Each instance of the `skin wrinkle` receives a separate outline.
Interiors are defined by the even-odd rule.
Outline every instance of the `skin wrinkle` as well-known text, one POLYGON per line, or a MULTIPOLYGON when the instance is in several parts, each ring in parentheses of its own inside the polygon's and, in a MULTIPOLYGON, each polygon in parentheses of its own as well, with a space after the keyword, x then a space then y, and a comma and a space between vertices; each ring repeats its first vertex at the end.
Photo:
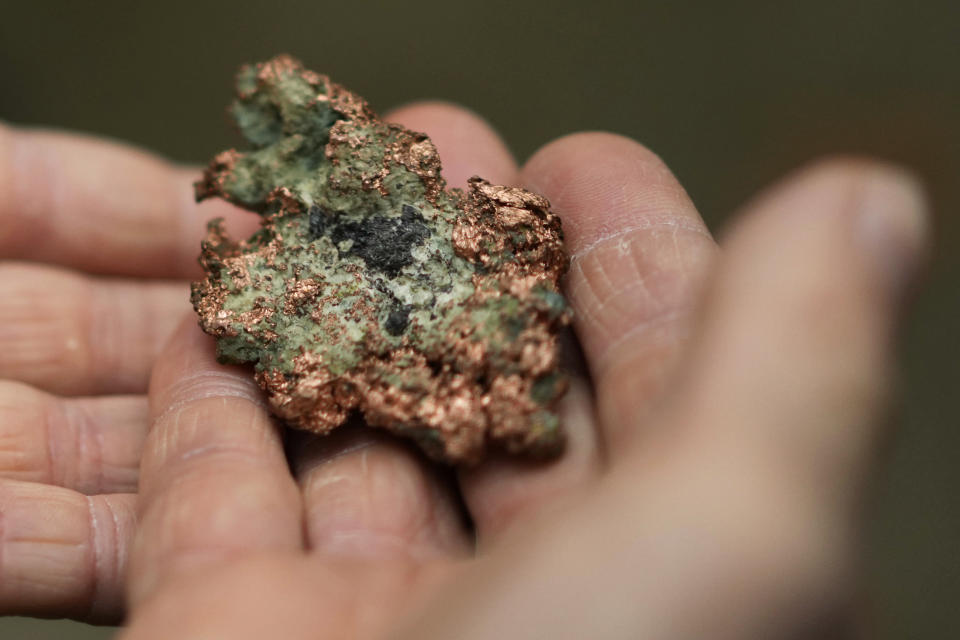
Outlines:
POLYGON ((0 461, 0 475, 6 478, 42 482, 47 481, 50 455, 47 420, 47 403, 35 404, 23 401, 24 396, 28 397, 32 389, 25 389, 23 393, 10 393, 10 391, 20 392, 18 383, 0 383, 0 385, 10 385, 9 390, 3 389, 2 397, 11 401, 0 405, 0 421, 3 425, 0 429, 0 453, 3 457, 0 461), (28 432, 22 428, 25 413, 32 427, 28 432), (30 446, 35 442, 27 436, 37 438, 36 443, 43 446, 30 446))
MULTIPOLYGON (((675 227, 672 231, 670 235, 673 245, 676 267, 683 280, 692 280, 697 275, 692 271, 689 259, 681 249, 679 240, 680 232, 680 227, 675 227)), ((703 234, 710 235, 705 230, 703 234)))
MULTIPOLYGON (((659 329, 670 329, 669 334, 677 334, 676 330, 683 320, 690 316, 690 309, 676 309, 669 313, 656 314, 647 321, 633 325, 628 331, 619 336, 615 342, 610 345, 606 352, 599 360, 597 369, 601 371, 610 370, 621 358, 631 358, 639 355, 636 347, 626 350, 621 347, 643 334, 650 334, 659 329)), ((660 343, 665 343, 667 339, 656 341, 660 343)), ((648 350, 656 345, 648 344, 648 350)), ((652 366, 648 363, 644 363, 645 367, 652 366)))
POLYGON ((63 410, 53 402, 45 405, 43 412, 43 420, 46 443, 45 444, 48 472, 51 484, 59 484, 57 474, 55 463, 55 443, 53 422, 55 421, 54 413, 59 413, 63 410))
MULTIPOLYGON (((129 409, 125 406, 113 406, 113 416, 106 413, 102 407, 102 398, 86 398, 75 401, 79 409, 88 416, 91 432, 91 437, 95 437, 100 451, 96 488, 97 492, 110 491, 117 487, 135 487, 139 468, 138 455, 132 456, 117 451, 119 442, 131 442, 135 439, 141 441, 132 431, 140 431, 141 425, 132 424, 126 413, 129 409), (119 454, 121 461, 115 460, 119 454), (109 421, 114 424, 104 424, 109 421), (110 455, 105 455, 108 450, 110 455)), ((122 401, 123 395, 113 399, 122 401)))
MULTIPOLYGON (((603 286, 604 284, 603 290, 608 291, 613 287, 613 281, 611 279, 606 267, 603 262, 598 259, 597 263, 600 268, 596 272, 602 280, 603 286)), ((581 273, 584 273, 583 269, 581 269, 581 273)))
POLYGON ((136 484, 138 461, 135 449, 139 449, 145 418, 140 411, 130 414, 130 400, 145 401, 134 397, 95 397, 61 398, 12 382, 0 382, 3 399, 17 398, 0 416, 0 422, 7 420, 0 428, 0 473, 6 477, 69 488, 87 494, 128 489, 136 484), (139 417, 143 423, 134 422, 139 417))
MULTIPOLYGON (((638 262, 637 249, 643 250, 639 242, 623 243, 630 255, 634 273, 630 278, 620 277, 616 279, 627 282, 622 288, 606 293, 602 299, 597 294, 598 285, 587 274, 583 261, 591 256, 596 256, 598 270, 604 274, 608 283, 607 265, 597 252, 615 238, 622 238, 624 234, 616 234, 606 241, 592 244, 592 249, 573 264, 571 271, 574 275, 578 272, 584 277, 572 279, 571 298, 577 306, 578 316, 589 316, 580 320, 590 323, 592 334, 599 328, 613 341, 597 357, 596 369, 603 369, 610 354, 639 332, 644 331, 650 326, 663 326, 668 320, 680 320, 692 310, 692 301, 689 296, 676 300, 658 301, 658 296, 653 295, 643 274, 651 270, 638 262), (644 283, 646 307, 655 313, 639 313, 644 322, 630 328, 624 333, 613 330, 605 320, 611 313, 600 311, 623 297, 640 282, 644 283), (595 308, 581 299, 585 287, 595 301, 595 308), (664 316, 663 321, 653 316, 664 316)), ((670 225, 659 224, 648 227, 639 226, 631 232, 644 231, 653 228, 670 228, 675 253, 670 260, 662 259, 656 261, 663 264, 663 277, 682 282, 699 280, 697 269, 686 263, 682 256, 678 239, 678 234, 691 232, 705 239, 712 247, 712 239, 702 227, 685 224, 670 225)), ((614 315, 618 317, 638 316, 635 312, 622 312, 614 315)), ((662 288, 669 290, 682 290, 683 287, 667 286, 662 288)))
POLYGON ((4 326, 4 334, 2 342, 4 354, 3 369, 8 372, 7 377, 15 377, 11 374, 26 365, 34 369, 55 371, 61 369, 65 360, 65 352, 75 328, 71 323, 64 323, 65 318, 54 315, 47 317, 48 305, 31 304, 12 276, 18 276, 25 264, 13 265, 7 264, 1 272, 13 286, 13 291, 7 291, 3 306, 0 313, 4 326), (60 338, 51 340, 49 336, 60 336, 60 338), (38 311, 45 314, 38 317, 38 311))
MULTIPOLYGON (((642 297, 645 303, 643 307, 647 309, 656 307, 658 296, 654 295, 650 285, 651 275, 656 276, 656 273, 651 274, 649 269, 643 269, 637 258, 636 251, 644 252, 644 247, 631 243, 625 244, 619 246, 621 259, 629 256, 630 262, 633 266, 634 274, 630 277, 619 287, 615 287, 607 298, 611 304, 615 304, 625 298, 632 301, 642 297), (638 289, 641 295, 635 296, 626 296, 628 292, 633 292, 638 289)), ((620 315, 629 315, 624 312, 620 315)))
POLYGON ((86 546, 83 542, 77 542, 69 543, 58 540, 53 540, 41 537, 22 536, 6 540, 9 542, 24 544, 55 547, 72 548, 78 548, 86 546))
POLYGON ((122 581, 122 568, 126 566, 126 553, 128 548, 127 543, 122 540, 119 519, 114 506, 110 501, 105 499, 105 503, 109 511, 113 525, 114 538, 113 539, 114 558, 113 573, 111 582, 119 585, 122 581))
POLYGON ((338 528, 325 534, 322 544, 323 549, 317 553, 336 555, 340 557, 354 555, 364 556, 374 554, 378 550, 388 550, 412 557, 421 557, 424 553, 423 544, 412 545, 413 539, 398 534, 367 528, 338 528))
MULTIPOLYGON (((104 457, 102 432, 96 428, 92 417, 86 407, 78 403, 72 403, 63 407, 79 419, 75 422, 79 427, 74 429, 77 439, 77 454, 80 459, 92 464, 94 479, 91 486, 88 481, 81 488, 83 492, 89 491, 94 492, 102 491, 105 485, 104 478, 104 457)), ((67 424, 70 424, 69 417, 67 424)))
POLYGON ((377 440, 370 438, 365 438, 344 448, 334 448, 335 450, 320 456, 312 455, 309 461, 311 465, 307 468, 299 472, 308 474, 334 461, 351 453, 367 449, 377 444, 377 440))
MULTIPOLYGON (((575 311, 580 312, 586 309, 593 320, 590 324, 577 320, 577 312, 574 316, 574 322, 579 326, 590 326, 592 332, 594 327, 598 328, 606 324, 601 321, 602 316, 598 312, 599 308, 604 307, 604 301, 597 293, 603 289, 594 281, 598 278, 602 278, 606 286, 603 288, 608 288, 610 283, 608 276, 604 268, 588 271, 584 270, 582 264, 578 262, 576 265, 581 276, 581 281, 595 301, 595 305, 577 305, 575 311)), ((571 290, 571 298, 575 298, 575 294, 571 290)))
MULTIPOLYGON (((526 180, 535 191, 548 194, 558 213, 563 217, 567 192, 571 189, 578 193, 573 202, 611 201, 614 206, 606 207, 598 240, 602 240, 606 228, 630 230, 633 226, 644 227, 646 222, 636 223, 637 219, 643 221, 648 217, 665 225, 692 226, 692 230, 711 236, 696 219, 688 195, 659 157, 634 142, 618 136, 611 136, 619 147, 628 144, 632 149, 621 157, 621 166, 628 162, 632 171, 617 170, 616 185, 609 184, 612 178, 598 180, 596 176, 562 167, 541 180, 526 180), (630 189, 629 184, 642 184, 651 187, 640 191, 630 189), (618 188, 616 195, 610 191, 618 188), (629 173, 629 179, 622 176, 629 173), (680 216, 673 212, 683 212, 680 216)), ((582 240, 580 231, 594 226, 596 218, 578 220, 571 236, 575 241, 582 240)), ((598 154, 593 142, 585 155, 585 162, 589 165, 589 158, 598 154)), ((575 250, 574 255, 583 253, 588 247, 575 250)), ((568 140, 563 140, 560 145, 573 144, 568 140)), ((544 169, 537 167, 538 173, 542 173, 544 169)))
POLYGON ((363 438, 342 449, 336 449, 326 458, 307 454, 299 469, 300 483, 304 491, 307 513, 307 531, 313 530, 317 535, 308 537, 311 547, 321 552, 342 551, 342 545, 352 550, 368 547, 378 550, 401 550, 412 556, 431 556, 430 547, 440 544, 445 550, 450 543, 452 530, 447 521, 440 516, 440 509, 446 505, 445 498, 431 478, 420 476, 421 469, 411 475, 405 465, 399 469, 402 475, 397 478, 389 466, 385 467, 369 457, 376 451, 375 445, 389 452, 385 442, 375 438, 363 438), (372 511, 370 505, 381 503, 380 490, 386 486, 388 495, 399 504, 411 501, 411 508, 403 510, 406 515, 398 522, 395 516, 382 523, 375 517, 376 526, 368 522, 360 526, 372 511), (333 508, 341 517, 330 520, 331 502, 337 503, 356 492, 354 485, 372 488, 367 508, 357 505, 345 512, 333 508), (359 453, 356 459, 348 463, 354 471, 350 473, 326 472, 323 467, 352 453, 359 453), (391 471, 383 478, 377 471, 391 471), (334 486, 346 482, 345 488, 334 486), (382 485, 385 478, 390 485, 382 485))
MULTIPOLYGON (((172 415, 173 425, 160 432, 159 442, 155 444, 149 450, 145 445, 145 451, 152 450, 154 457, 164 460, 168 457, 168 451, 170 447, 171 434, 177 434, 180 430, 180 421, 182 416, 182 412, 171 407, 160 416, 153 420, 149 428, 151 436, 157 432, 157 427, 161 424, 161 420, 166 420, 168 415, 172 415)), ((144 488, 141 483, 139 489, 142 494, 144 488)), ((147 445, 151 442, 148 435, 147 445)))
POLYGON ((196 447, 187 450, 177 456, 174 461, 186 462, 199 456, 206 456, 210 459, 218 457, 228 457, 232 456, 241 459, 245 458, 252 461, 258 459, 262 452, 258 451, 252 451, 247 448, 238 446, 232 446, 226 443, 215 443, 196 447))
MULTIPOLYGON (((433 555, 429 549, 437 543, 432 539, 434 533, 441 534, 445 539, 450 534, 442 530, 440 520, 438 516, 439 496, 431 495, 427 497, 428 509, 412 509, 418 514, 415 520, 405 521, 402 530, 407 531, 406 536, 396 532, 392 522, 383 527, 371 528, 367 522, 362 526, 325 528, 320 553, 337 552, 338 543, 359 541, 364 544, 349 544, 352 549, 376 549, 386 543, 389 548, 400 549, 407 555, 417 557, 433 555)), ((345 475, 334 476, 339 481, 353 478, 345 475)), ((310 512, 314 517, 318 514, 315 506, 310 512)), ((321 483, 320 488, 331 483, 321 483)), ((368 473, 363 471, 364 477, 368 473)))
POLYGON ((589 327, 593 341, 609 337, 610 331, 600 312, 605 303, 600 300, 595 291, 587 282, 578 287, 569 289, 569 294, 572 305, 575 305, 576 315, 574 321, 576 328, 589 327), (589 304, 581 300, 582 290, 586 290, 586 295, 592 298, 593 304, 589 304), (597 335, 602 333, 603 336, 597 335))
POLYGON ((102 568, 101 551, 101 536, 93 498, 89 496, 84 496, 88 512, 89 544, 91 561, 90 566, 90 580, 91 594, 89 599, 90 603, 87 612, 88 618, 98 608, 102 590, 101 577, 102 568))
MULTIPOLYGON (((575 253, 572 262, 578 262, 603 246, 626 235, 632 235, 640 231, 645 231, 651 234, 647 236, 637 236, 638 238, 649 237, 653 239, 663 237, 655 232, 662 229, 669 230, 674 243, 676 260, 672 264, 682 264, 686 258, 679 246, 678 237, 681 232, 690 232, 697 236, 700 236, 711 245, 713 244, 712 236, 701 226, 688 221, 674 219, 671 221, 666 219, 654 221, 650 224, 644 224, 636 225, 602 237, 592 242, 581 250, 575 253)), ((623 244, 627 246, 636 247, 643 243, 626 240, 623 244)))
MULTIPOLYGON (((596 302, 592 306, 577 305, 578 313, 583 309, 589 309, 589 314, 592 319, 589 323, 582 323, 590 327, 591 332, 596 333, 599 328, 610 338, 615 338, 618 332, 611 327, 611 323, 605 320, 611 315, 604 310, 611 305, 616 305, 620 297, 627 291, 640 289, 646 302, 645 306, 652 306, 654 298, 651 293, 641 272, 637 269, 637 275, 618 289, 613 289, 613 283, 602 260, 597 256, 596 263, 599 268, 590 270, 591 274, 597 273, 601 274, 606 285, 601 289, 596 285, 592 277, 588 276, 582 265, 578 263, 577 267, 582 276, 581 280, 596 302), (598 289, 604 291, 602 299, 598 294, 598 289)), ((580 294, 579 288, 571 290, 571 298, 575 300, 580 294)), ((610 350, 608 346, 597 356, 601 358, 610 350)), ((616 316, 623 316, 621 312, 616 316)))
POLYGON ((253 381, 236 374, 212 370, 205 370, 180 379, 165 390, 164 396, 178 398, 175 402, 165 402, 163 411, 152 419, 154 425, 171 413, 180 411, 188 405, 196 401, 212 398, 234 398, 246 400, 257 408, 267 412, 266 404, 262 401, 259 389, 253 386, 253 381), (196 384, 199 379, 200 383, 196 384))
MULTIPOLYGON (((269 429, 264 430, 261 435, 262 441, 257 443, 257 448, 253 449, 249 446, 238 446, 233 442, 219 441, 195 447, 177 453, 171 458, 169 454, 170 450, 175 448, 176 441, 182 437, 185 430, 195 430, 199 416, 190 413, 192 424, 188 425, 183 421, 184 411, 178 411, 173 416, 175 423, 161 427, 161 442, 155 447, 165 469, 175 469, 178 464, 187 463, 194 459, 201 458, 206 464, 215 458, 233 458, 237 460, 245 459, 252 462, 263 462, 263 451, 258 447, 262 443, 277 437, 276 431, 269 429)), ((265 418, 259 410, 249 411, 250 417, 249 423, 244 430, 257 431, 252 424, 265 418)), ((226 404, 227 398, 221 399, 226 404)), ((182 470, 179 475, 185 475, 182 470)))
POLYGON ((565 288, 570 299, 571 305, 575 310, 574 319, 574 324, 592 327, 597 326, 594 310, 600 303, 594 287, 590 285, 588 281, 589 277, 583 272, 581 263, 572 263, 565 284, 565 288), (581 278, 572 277, 576 271, 580 272, 581 278), (589 298, 589 300, 580 300, 581 296, 589 298))
MULTIPOLYGON (((57 485, 66 486, 68 482, 72 485, 76 484, 79 476, 78 467, 85 464, 91 451, 89 437, 86 432, 88 427, 84 424, 85 416, 71 407, 60 405, 59 410, 60 416, 54 436, 58 442, 72 442, 72 448, 65 453, 61 448, 58 454, 58 459, 53 461, 54 466, 62 471, 57 485), (72 422, 73 428, 66 428, 72 422)), ((83 493, 88 493, 87 487, 81 487, 83 493)), ((94 473, 100 473, 95 469, 94 473)))
MULTIPOLYGON (((116 601, 120 598, 118 591, 122 583, 127 543, 121 536, 121 529, 116 507, 112 498, 119 499, 123 497, 121 494, 98 496, 93 498, 109 514, 111 527, 108 529, 100 527, 101 535, 105 537, 99 549, 111 549, 112 564, 103 563, 100 572, 95 578, 95 584, 99 585, 99 597, 91 603, 88 614, 88 619, 99 619, 110 615, 111 611, 123 605, 116 601), (103 566, 109 566, 109 572, 104 571, 103 566), (112 537, 107 537, 108 532, 112 537)), ((105 559, 102 553, 101 558, 105 559)))
MULTIPOLYGON (((27 457, 21 449, 22 445, 22 440, 14 435, 0 430, 0 473, 4 476, 15 475, 29 469, 23 465, 23 459, 27 457)), ((7 407, 0 407, 1 410, 7 407)))
POLYGON ((348 474, 326 474, 318 477, 311 475, 311 478, 308 482, 308 487, 304 489, 307 491, 316 490, 348 480, 352 479, 352 476, 348 474))

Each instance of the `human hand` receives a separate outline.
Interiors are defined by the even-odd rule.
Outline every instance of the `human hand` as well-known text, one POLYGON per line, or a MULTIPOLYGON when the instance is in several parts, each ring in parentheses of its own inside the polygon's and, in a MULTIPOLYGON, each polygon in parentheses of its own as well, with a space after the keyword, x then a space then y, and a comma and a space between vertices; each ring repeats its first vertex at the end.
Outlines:
POLYGON ((166 339, 190 305, 186 280, 201 273, 195 258, 208 216, 225 215, 242 225, 255 226, 250 217, 222 203, 194 204, 191 185, 198 171, 174 166, 148 154, 93 138, 0 126, 0 407, 0 612, 58 617, 65 616, 100 622, 118 621, 123 612, 122 597, 127 548, 134 524, 138 465, 148 417, 146 392, 151 368, 166 339))
MULTIPOLYGON (((89 136, 0 126, 0 430, 0 613, 72 618, 103 623, 118 622, 124 614, 123 592, 129 544, 135 524, 135 503, 140 457, 148 422, 147 387, 151 368, 169 335, 189 307, 188 281, 202 275, 196 257, 209 219, 220 216, 241 236, 257 227, 257 217, 216 200, 195 204, 193 185, 201 170, 176 166, 141 151, 89 136)), ((501 146, 447 164, 447 174, 464 181, 470 170, 463 162, 476 161, 479 169, 496 165, 509 156, 501 146)), ((455 145, 460 111, 438 110, 448 144, 455 145)))
POLYGON ((215 364, 210 341, 186 320, 156 365, 150 389, 151 425, 141 467, 140 524, 131 550, 128 589, 132 615, 126 639, 211 637, 586 638, 731 638, 823 636, 815 626, 847 602, 854 572, 858 496, 870 465, 891 377, 892 338, 904 288, 923 248, 925 223, 923 198, 912 182, 894 170, 865 162, 834 161, 803 171, 752 202, 718 253, 686 194, 660 160, 630 140, 605 134, 579 134, 551 143, 518 171, 496 136, 473 116, 450 108, 426 105, 402 110, 395 119, 432 134, 454 184, 466 167, 502 183, 522 183, 546 195, 562 218, 573 261, 566 285, 590 376, 577 376, 562 410, 571 441, 563 458, 548 466, 498 459, 455 477, 478 538, 476 548, 462 523, 450 480, 405 446, 378 434, 346 430, 325 439, 301 437, 285 452, 279 428, 270 420, 247 373, 215 364))

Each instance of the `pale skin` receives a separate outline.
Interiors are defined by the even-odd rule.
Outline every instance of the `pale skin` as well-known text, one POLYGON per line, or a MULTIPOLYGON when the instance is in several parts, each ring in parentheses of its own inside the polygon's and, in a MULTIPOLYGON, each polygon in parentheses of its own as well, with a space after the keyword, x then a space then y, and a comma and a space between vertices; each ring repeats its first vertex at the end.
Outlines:
POLYGON ((0 604, 0 613, 128 622, 122 638, 715 638, 823 637, 823 629, 848 620, 856 584, 858 513, 890 398, 895 330, 906 290, 924 252, 927 214, 922 191, 904 172, 869 160, 825 160, 791 175, 747 204, 718 248, 677 179, 657 156, 629 138, 585 132, 552 141, 519 168, 498 136, 479 117, 454 106, 425 102, 395 111, 389 118, 433 136, 452 186, 473 174, 544 193, 562 217, 572 265, 564 283, 585 360, 562 407, 570 441, 562 459, 544 466, 497 458, 473 470, 440 474, 409 447, 371 432, 351 429, 329 439, 283 436, 246 370, 221 366, 189 310, 185 282, 199 273, 195 258, 206 219, 225 214, 236 229, 251 230, 256 218, 222 203, 193 204, 190 184, 198 173, 113 143, 58 133, 0 128, 0 604), (476 529, 468 533, 454 496, 459 491, 476 529))

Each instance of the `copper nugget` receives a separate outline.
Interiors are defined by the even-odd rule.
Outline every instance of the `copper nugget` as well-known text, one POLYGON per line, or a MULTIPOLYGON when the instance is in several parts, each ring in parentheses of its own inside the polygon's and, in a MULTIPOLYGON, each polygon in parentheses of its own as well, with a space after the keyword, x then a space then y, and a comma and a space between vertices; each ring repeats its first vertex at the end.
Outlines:
POLYGON ((557 332, 570 321, 570 311, 557 285, 567 266, 560 221, 544 198, 518 188, 493 185, 475 176, 464 191, 446 188, 436 148, 426 135, 381 121, 363 99, 285 55, 240 70, 232 115, 250 148, 217 154, 196 186, 198 200, 217 196, 261 215, 261 229, 244 242, 228 240, 219 221, 212 221, 200 258, 207 275, 192 287, 192 300, 204 331, 217 337, 218 355, 224 362, 252 362, 274 413, 292 426, 327 434, 359 411, 368 424, 414 439, 431 457, 451 463, 477 463, 491 447, 534 455, 556 454, 564 441, 555 407, 567 384, 559 366, 557 332))

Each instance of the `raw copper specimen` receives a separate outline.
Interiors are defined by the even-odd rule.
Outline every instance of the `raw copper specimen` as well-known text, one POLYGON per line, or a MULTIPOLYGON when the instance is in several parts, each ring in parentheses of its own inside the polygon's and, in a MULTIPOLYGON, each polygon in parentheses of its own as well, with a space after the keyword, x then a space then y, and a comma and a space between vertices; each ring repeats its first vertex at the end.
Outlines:
POLYGON ((220 219, 211 221, 200 260, 208 276, 192 286, 192 300, 204 331, 217 337, 218 356, 226 363, 252 362, 274 413, 293 426, 320 433, 332 431, 358 410, 368 423, 414 439, 431 456, 452 463, 477 463, 490 445, 516 453, 547 455, 557 452, 564 441, 554 406, 567 385, 558 365, 557 331, 569 322, 569 310, 557 284, 567 265, 560 223, 543 197, 518 188, 496 186, 474 176, 466 191, 446 188, 437 151, 427 136, 380 120, 363 99, 285 55, 240 70, 231 114, 251 148, 219 153, 196 185, 198 200, 218 196, 261 215, 261 229, 240 243, 226 238, 220 219))

